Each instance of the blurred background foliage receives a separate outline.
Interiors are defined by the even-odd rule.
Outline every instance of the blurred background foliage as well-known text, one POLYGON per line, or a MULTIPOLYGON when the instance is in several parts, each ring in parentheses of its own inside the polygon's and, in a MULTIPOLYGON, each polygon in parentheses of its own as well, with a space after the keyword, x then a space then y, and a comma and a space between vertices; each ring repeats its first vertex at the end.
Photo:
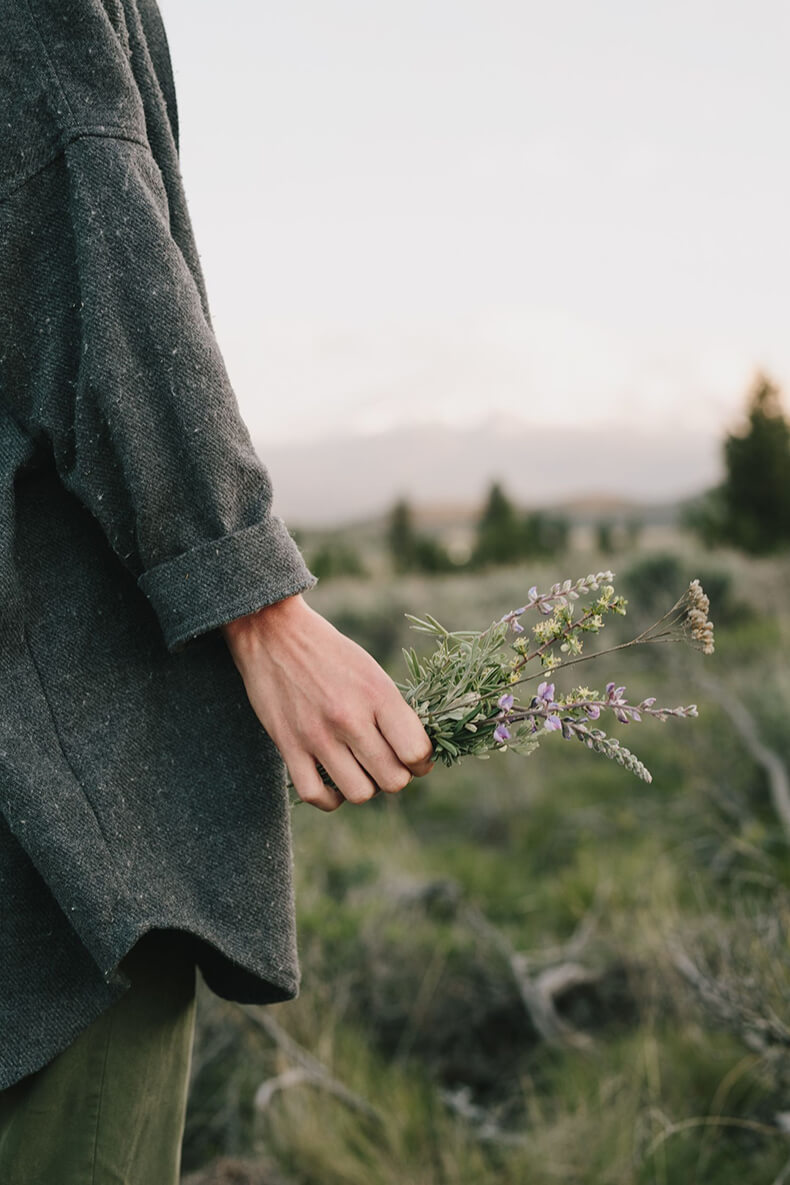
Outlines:
POLYGON ((787 659, 790 630, 790 436, 775 387, 761 377, 749 395, 746 426, 724 442, 726 478, 720 487, 658 529, 628 513, 579 525, 557 511, 523 511, 494 483, 477 520, 460 536, 456 525, 427 524, 404 499, 384 522, 299 536, 320 580, 309 601, 401 678, 400 646, 420 643, 402 614, 431 612, 450 628, 482 626, 523 601, 527 588, 611 565, 630 612, 617 629, 634 632, 664 611, 695 575, 710 595, 717 647, 712 659, 674 648, 634 651, 601 662, 594 679, 626 683, 634 700, 653 694, 667 704, 699 702, 700 719, 618 728, 654 774, 651 786, 555 735, 529 760, 506 754, 434 772, 402 793, 328 815, 300 806, 293 814, 303 989, 297 1002, 249 1010, 202 992, 184 1158, 185 1178, 193 1185, 554 1185, 783 1185, 790 1180, 790 789, 790 670, 787 659))

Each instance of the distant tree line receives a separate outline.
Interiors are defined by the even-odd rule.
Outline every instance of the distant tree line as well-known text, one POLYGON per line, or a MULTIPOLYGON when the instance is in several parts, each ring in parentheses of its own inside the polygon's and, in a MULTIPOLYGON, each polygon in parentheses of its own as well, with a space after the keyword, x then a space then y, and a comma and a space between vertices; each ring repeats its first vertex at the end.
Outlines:
MULTIPOLYGON (((684 506, 681 522, 708 546, 730 546, 754 555, 768 554, 790 549, 790 423, 783 409, 780 388, 764 374, 757 374, 747 395, 745 424, 723 440, 724 477, 720 484, 684 506)), ((474 528, 473 542, 469 554, 460 559, 451 554, 438 535, 418 529, 410 502, 400 498, 387 516, 386 543, 392 567, 397 574, 419 573, 428 575, 480 569, 560 556, 568 549, 570 526, 566 517, 544 511, 519 509, 505 492, 500 481, 492 482, 474 528)), ((323 543, 309 559, 311 568, 320 578, 369 575, 355 547, 337 535, 323 543)), ((602 557, 617 550, 636 551, 642 525, 634 519, 624 523, 602 520, 593 527, 596 549, 602 557)))
POLYGON ((566 551, 570 526, 565 518, 540 512, 520 512, 505 493, 500 483, 494 481, 489 490, 476 525, 474 543, 468 558, 460 562, 454 560, 440 540, 416 529, 412 510, 407 501, 401 500, 394 506, 389 516, 387 539, 393 567, 397 573, 417 572, 431 574, 517 563, 523 560, 550 557, 566 551))
MULTIPOLYGON (((439 536, 418 528, 412 506, 406 499, 398 499, 387 516, 385 541, 392 569, 399 575, 414 573, 430 575, 481 569, 559 555, 567 549, 570 529, 568 520, 564 516, 538 511, 524 512, 516 507, 499 482, 492 482, 474 528, 473 542, 469 554, 459 557, 452 554, 439 536)), ((308 564, 313 573, 322 580, 343 577, 367 578, 370 574, 358 549, 343 532, 337 531, 307 551, 308 564)), ((295 531, 295 538, 304 547, 304 542, 295 531)))
POLYGON ((387 531, 387 541, 393 566, 396 573, 420 572, 428 574, 435 574, 455 570, 458 566, 453 561, 443 544, 433 536, 418 532, 415 527, 412 508, 406 500, 399 500, 390 512, 387 531))
POLYGON ((363 563, 358 550, 349 542, 341 537, 335 537, 323 543, 309 555, 309 568, 319 580, 352 576, 360 578, 367 578, 369 574, 363 563))

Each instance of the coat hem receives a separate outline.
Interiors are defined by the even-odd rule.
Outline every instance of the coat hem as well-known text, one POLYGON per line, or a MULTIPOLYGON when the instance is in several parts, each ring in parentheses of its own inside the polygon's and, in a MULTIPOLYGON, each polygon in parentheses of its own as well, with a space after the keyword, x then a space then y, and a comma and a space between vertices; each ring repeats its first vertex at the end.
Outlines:
POLYGON ((11 1070, 0 1064, 0 1091, 9 1088, 30 1075, 42 1069, 76 1040, 78 1036, 101 1016, 129 990, 131 982, 118 967, 137 943, 150 931, 172 931, 195 940, 194 961, 210 991, 224 999, 246 1004, 262 1005, 292 1001, 299 995, 299 977, 288 974, 264 961, 258 963, 236 948, 235 944, 211 935, 209 929, 194 925, 169 923, 164 921, 152 921, 135 926, 121 945, 122 949, 114 963, 104 971, 100 989, 105 994, 98 997, 94 990, 91 1001, 63 1019, 62 1026, 46 1048, 18 1059, 11 1070), (227 975, 237 977, 238 987, 234 988, 232 978, 222 981, 223 966, 227 975))
POLYGON ((195 961, 206 979, 203 964, 214 965, 214 974, 210 970, 207 981, 212 991, 226 999, 240 1002, 261 1004, 283 1002, 295 999, 299 992, 299 977, 265 959, 258 960, 250 956, 248 943, 241 946, 226 938, 221 937, 209 926, 204 927, 198 923, 154 918, 134 925, 119 945, 121 950, 110 966, 102 970, 104 981, 109 987, 118 982, 123 984, 125 977, 119 969, 119 965, 137 942, 153 929, 178 932, 196 940, 195 961), (212 986, 209 979, 221 989, 212 986))

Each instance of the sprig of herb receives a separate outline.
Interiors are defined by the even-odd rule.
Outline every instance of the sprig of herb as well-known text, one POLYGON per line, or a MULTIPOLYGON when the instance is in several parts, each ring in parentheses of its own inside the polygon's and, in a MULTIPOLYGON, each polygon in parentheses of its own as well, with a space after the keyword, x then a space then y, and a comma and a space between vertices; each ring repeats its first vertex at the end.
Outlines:
POLYGON ((621 724, 697 716, 697 706, 657 707, 654 696, 632 705, 624 696, 625 687, 608 682, 604 693, 580 686, 561 696, 545 677, 529 700, 517 700, 519 686, 576 664, 638 645, 684 641, 708 654, 714 652, 713 625, 708 619, 709 599, 696 579, 663 617, 631 640, 593 654, 583 654, 585 635, 600 633, 609 614, 626 614, 626 600, 615 593, 613 572, 607 571, 556 584, 545 594, 532 587, 525 605, 510 611, 483 630, 450 631, 433 617, 406 615, 415 630, 435 638, 435 648, 425 656, 419 656, 413 647, 403 651, 408 678, 398 687, 420 717, 434 745, 435 758, 450 766, 468 756, 487 759, 492 751, 510 749, 527 756, 553 731, 615 761, 649 783, 652 775, 632 752, 594 723, 608 712, 621 724), (533 608, 541 619, 527 630, 520 619, 533 608))

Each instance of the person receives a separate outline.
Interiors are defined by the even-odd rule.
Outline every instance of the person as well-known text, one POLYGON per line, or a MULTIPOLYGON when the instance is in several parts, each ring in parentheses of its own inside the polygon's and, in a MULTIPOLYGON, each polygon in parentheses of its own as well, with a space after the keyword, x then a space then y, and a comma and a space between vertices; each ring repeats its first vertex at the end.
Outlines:
POLYGON ((272 487, 238 409, 214 332, 179 168, 176 96, 167 41, 156 0, 0 0, 0 659, 5 690, 0 705, 0 1175, 3 1185, 175 1185, 178 1173, 193 1026, 196 966, 211 990, 231 1000, 262 1004, 294 998, 299 989, 286 765, 299 796, 324 812, 399 790, 432 767, 431 746, 421 722, 374 659, 320 616, 302 597, 316 582, 283 522, 272 511, 272 487))

